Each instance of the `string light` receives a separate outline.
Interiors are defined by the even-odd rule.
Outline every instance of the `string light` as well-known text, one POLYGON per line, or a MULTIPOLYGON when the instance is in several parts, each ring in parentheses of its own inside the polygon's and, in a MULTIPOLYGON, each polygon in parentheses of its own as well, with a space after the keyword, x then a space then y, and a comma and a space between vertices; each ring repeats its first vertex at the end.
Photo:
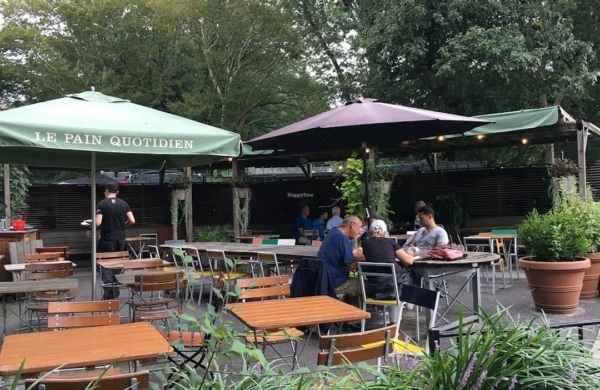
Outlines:
POLYGON ((368 148, 366 148, 365 151, 366 153, 370 153, 370 149, 368 148))
POLYGON ((525 138, 524 137, 521 141, 523 145, 526 145, 528 142, 529 141, 525 138))
POLYGON ((446 138, 443 136, 438 136, 437 140, 440 141, 445 141, 446 138))
POLYGON ((482 134, 478 134, 476 138, 479 140, 482 140, 484 137, 484 135, 482 134))

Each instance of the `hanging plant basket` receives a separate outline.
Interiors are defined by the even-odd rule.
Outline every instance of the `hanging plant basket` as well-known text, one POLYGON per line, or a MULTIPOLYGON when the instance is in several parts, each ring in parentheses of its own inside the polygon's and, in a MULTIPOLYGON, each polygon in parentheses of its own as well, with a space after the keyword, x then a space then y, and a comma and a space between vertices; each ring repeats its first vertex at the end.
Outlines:
POLYGON ((385 180, 383 181, 379 181, 378 184, 379 188, 385 193, 389 195, 392 184, 392 181, 389 181, 385 180))
POLYGON ((174 190, 174 191, 176 195, 177 199, 182 201, 186 199, 187 194, 187 190, 183 189, 177 189, 179 190, 174 190))
POLYGON ((248 197, 250 193, 251 188, 237 188, 238 196, 239 198, 244 199, 248 197))

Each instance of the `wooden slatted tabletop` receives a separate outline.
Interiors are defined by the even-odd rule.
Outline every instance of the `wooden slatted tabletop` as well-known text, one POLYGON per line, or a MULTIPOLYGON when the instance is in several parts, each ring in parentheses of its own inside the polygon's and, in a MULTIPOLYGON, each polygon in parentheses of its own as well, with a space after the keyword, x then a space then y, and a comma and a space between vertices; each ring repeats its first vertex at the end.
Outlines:
POLYGON ((0 352, 0 375, 14 375, 19 371, 19 367, 26 357, 22 372, 31 374, 49 371, 60 366, 64 368, 92 366, 100 364, 106 364, 118 361, 125 362, 141 359, 147 359, 159 357, 173 352, 169 342, 149 323, 140 322, 109 326, 81 328, 10 335, 6 337, 0 352))
POLYGON ((170 248, 175 247, 185 249, 216 250, 223 250, 229 256, 252 256, 259 252, 264 252, 275 253, 279 257, 289 259, 316 258, 319 248, 308 245, 256 245, 244 243, 218 242, 195 242, 191 243, 169 244, 160 245, 161 247, 170 248))
MULTIPOLYGON (((142 260, 134 259, 108 259, 104 260, 100 259, 96 261, 97 265, 107 269, 114 270, 118 270, 123 269, 126 262, 133 261, 138 261, 151 260, 153 259, 140 259, 142 260)), ((173 264, 163 259, 163 266, 172 266, 173 264)))
POLYGON ((235 303, 227 306, 235 317, 252 330, 273 329, 288 327, 306 326, 329 323, 355 321, 370 318, 370 313, 328 296, 303 297, 251 302, 235 303))

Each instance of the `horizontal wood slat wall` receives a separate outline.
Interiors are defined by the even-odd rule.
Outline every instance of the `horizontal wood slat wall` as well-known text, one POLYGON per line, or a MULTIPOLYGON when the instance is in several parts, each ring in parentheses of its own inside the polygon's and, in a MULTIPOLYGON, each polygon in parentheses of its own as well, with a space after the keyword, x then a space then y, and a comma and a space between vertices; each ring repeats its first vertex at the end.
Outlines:
MULTIPOLYGON (((548 184, 546 169, 542 167, 489 169, 456 172, 412 173, 397 176, 393 186, 392 206, 396 213, 394 220, 414 218, 413 205, 418 200, 424 200, 437 206, 436 196, 440 194, 455 193, 464 199, 470 207, 472 218, 486 218, 506 216, 526 215, 533 207, 541 206, 547 196, 548 184)), ((331 206, 340 195, 334 185, 336 179, 327 178, 306 180, 290 179, 255 183, 252 188, 251 213, 251 224, 289 226, 290 235, 294 218, 298 215, 300 205, 307 202, 311 208, 311 218, 317 218, 319 206, 331 206)), ((49 185, 32 187, 28 201, 30 207, 26 217, 28 223, 41 230, 64 229, 82 229, 80 222, 90 217, 90 192, 88 186, 67 186, 49 185)), ((155 185, 122 185, 119 196, 129 203, 133 210, 137 220, 136 226, 170 225, 170 193, 168 187, 155 185)), ((228 184, 218 184, 207 183, 193 185, 194 225, 232 224, 232 187, 228 184)), ((588 182, 595 188, 600 188, 600 165, 588 166, 588 182)), ((98 187, 97 200, 103 199, 103 188, 98 187)))

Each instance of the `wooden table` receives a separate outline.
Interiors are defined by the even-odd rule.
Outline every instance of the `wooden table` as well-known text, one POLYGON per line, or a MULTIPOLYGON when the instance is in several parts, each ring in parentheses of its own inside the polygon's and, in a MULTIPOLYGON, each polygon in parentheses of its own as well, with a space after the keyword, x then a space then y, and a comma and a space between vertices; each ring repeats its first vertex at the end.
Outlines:
POLYGON ((60 366, 64 368, 84 367, 117 362, 129 362, 137 360, 156 358, 165 354, 170 355, 173 351, 169 343, 150 323, 140 322, 109 326, 90 327, 10 335, 5 338, 0 354, 0 375, 14 375, 19 371, 19 367, 26 357, 21 373, 34 374, 52 370, 60 366))
POLYGON ((289 327, 309 326, 328 323, 354 321, 371 318, 370 313, 328 296, 312 296, 293 298, 236 303, 227 305, 233 315, 237 318, 251 330, 275 329, 289 327))
MULTIPOLYGON (((469 252, 467 257, 463 259, 450 261, 442 260, 434 260, 426 258, 422 259, 415 259, 412 265, 423 268, 424 274, 424 281, 428 289, 435 290, 434 279, 445 277, 454 273, 464 272, 468 273, 465 283, 461 287, 453 296, 449 294, 448 295, 451 300, 446 309, 438 318, 443 319, 445 315, 454 303, 458 303, 478 314, 481 306, 480 267, 497 263, 501 257, 497 254, 486 252, 469 252), (465 290, 470 281, 472 285, 472 307, 470 308, 458 300, 457 296, 465 290)), ((427 314, 427 322, 429 324, 430 312, 428 309, 427 314)))
POLYGON ((220 242, 195 242, 191 243, 164 244, 160 247, 171 248, 175 247, 185 249, 214 250, 221 250, 225 251, 226 255, 233 256, 254 256, 258 252, 276 253, 278 257, 295 260, 306 258, 316 258, 319 248, 307 245, 280 245, 257 245, 242 243, 220 242))
MULTIPOLYGON (((361 320, 371 318, 370 313, 328 296, 311 296, 304 297, 268 300, 264 301, 241 302, 227 305, 232 315, 239 319, 246 327, 254 332, 263 330, 287 328, 361 320)), ((304 338, 304 347, 297 348, 298 354, 294 353, 293 370, 312 333, 304 338)))
MULTIPOLYGON (((468 236, 468 238, 489 238, 493 240, 502 240, 504 243, 503 247, 504 251, 503 253, 498 253, 505 258, 508 263, 509 269, 509 274, 511 282, 513 281, 512 262, 512 256, 516 262, 518 258, 518 234, 500 234, 488 232, 481 232, 476 235, 468 236), (509 251, 506 247, 508 242, 509 251), (512 249, 512 252, 509 250, 512 249)), ((518 274, 518 265, 517 263, 517 276, 518 274)))
POLYGON ((0 282, 0 295, 2 295, 3 306, 2 310, 3 314, 3 336, 6 336, 6 321, 7 317, 6 300, 5 298, 6 294, 26 293, 30 293, 50 291, 63 291, 76 290, 78 287, 78 280, 75 278, 69 278, 67 279, 53 279, 33 281, 24 281, 0 282))

